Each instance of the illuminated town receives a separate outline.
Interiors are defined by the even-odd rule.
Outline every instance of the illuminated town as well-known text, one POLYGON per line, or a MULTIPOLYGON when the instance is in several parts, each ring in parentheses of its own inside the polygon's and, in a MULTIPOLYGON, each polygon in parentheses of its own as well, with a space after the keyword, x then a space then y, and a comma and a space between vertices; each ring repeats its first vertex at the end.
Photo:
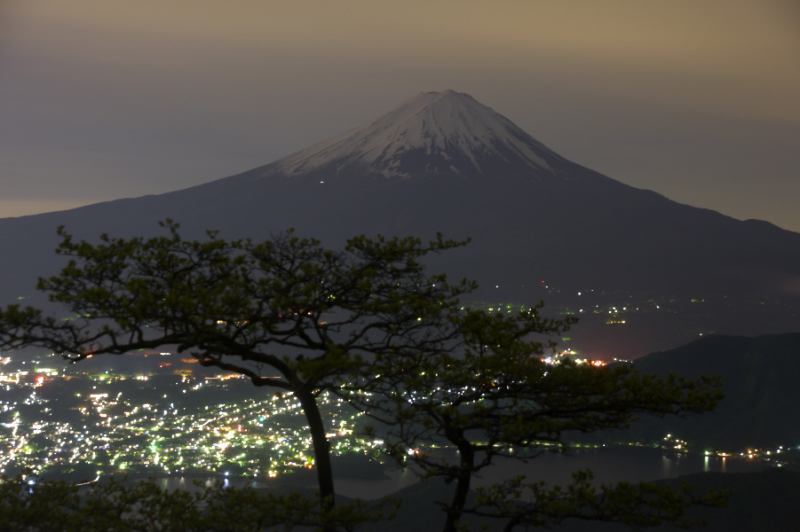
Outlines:
MULTIPOLYGON (((4 365, 0 374, 0 473, 13 476, 27 467, 39 476, 80 481, 114 473, 142 476, 218 476, 272 478, 314 467, 311 442, 300 406, 292 395, 255 387, 237 374, 197 375, 191 370, 193 360, 151 352, 149 361, 154 371, 137 374, 108 371, 81 371, 81 363, 69 366, 56 355, 39 356, 38 360, 7 352, 0 361, 4 365), (14 356, 27 361, 12 365, 14 356)), ((381 440, 368 441, 358 436, 360 413, 336 397, 321 395, 320 402, 335 456, 352 453, 376 457, 381 440)), ((715 456, 737 456, 770 461, 781 466, 782 447, 732 452, 714 451, 715 456)), ((690 444, 669 434, 657 447, 676 452, 686 452, 690 444)), ((604 365, 603 361, 581 359, 568 350, 542 360, 553 365, 568 356, 583 364, 604 365)), ((147 360, 147 355, 129 355, 129 359, 147 360)), ((654 446, 652 441, 640 445, 654 446)))
MULTIPOLYGON (((273 478, 314 466, 311 442, 299 403, 292 395, 273 389, 253 387, 248 380, 237 374, 217 374, 199 367, 195 359, 153 351, 69 365, 55 354, 0 353, 0 473, 13 476, 27 467, 43 476, 66 478, 77 481, 120 472, 132 475, 159 476, 211 475, 259 478, 273 478)), ((625 325, 631 315, 653 313, 674 313, 703 304, 703 300, 679 301, 668 298, 620 298, 590 290, 578 295, 586 299, 586 308, 553 305, 547 309, 562 315, 575 314, 609 328, 625 325)), ((351 454, 378 456, 380 440, 368 441, 359 436, 358 424, 362 414, 336 397, 321 395, 320 402, 334 455, 351 454)), ((544 363, 555 364, 568 357, 577 363, 599 366, 614 362, 630 362, 619 358, 598 359, 583 350, 572 348, 564 337, 558 350, 541 358, 544 363)), ((760 458, 779 464, 783 448, 713 451, 714 455, 760 458)), ((526 305, 494 302, 474 302, 471 308, 507 313, 530 310, 526 305)), ((644 442, 640 444, 684 453, 691 445, 670 435, 661 442, 644 442)), ((551 297, 560 291, 550 286, 543 286, 551 297)), ((690 334, 702 337, 703 327, 690 334)), ((638 442, 618 442, 629 446, 638 442)))
MULTIPOLYGON (((184 374, 124 375, 111 373, 68 375, 62 370, 36 366, 31 370, 0 373, 3 423, 0 427, 0 468, 4 474, 13 474, 26 467, 39 473, 75 471, 86 478, 116 472, 153 475, 178 475, 201 474, 271 477, 300 468, 313 468, 311 445, 299 403, 291 396, 253 388, 248 381, 234 374, 209 377, 195 377, 184 374), (47 397, 47 388, 58 386, 58 397, 47 397)), ((376 443, 356 439, 352 432, 360 414, 339 399, 322 396, 319 401, 329 428, 328 436, 335 453, 371 451, 376 443)), ((65 363, 54 356, 52 366, 65 363)))

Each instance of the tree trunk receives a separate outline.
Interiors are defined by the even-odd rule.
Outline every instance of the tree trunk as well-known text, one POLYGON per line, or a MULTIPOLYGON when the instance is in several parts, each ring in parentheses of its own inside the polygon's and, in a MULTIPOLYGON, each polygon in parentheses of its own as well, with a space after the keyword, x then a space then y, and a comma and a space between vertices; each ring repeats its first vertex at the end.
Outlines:
POLYGON ((467 445, 463 448, 459 448, 460 459, 460 466, 457 477, 457 484, 453 499, 447 514, 447 520, 444 528, 444 532, 457 532, 457 529, 461 515, 461 510, 464 508, 469 491, 474 461, 474 452, 471 446, 467 445))
POLYGON ((311 434, 315 457, 315 464, 317 472, 321 503, 321 509, 325 511, 333 508, 335 504, 335 499, 333 478, 329 444, 326 437, 324 424, 314 395, 309 391, 296 391, 295 393, 300 402, 306 417, 311 434))

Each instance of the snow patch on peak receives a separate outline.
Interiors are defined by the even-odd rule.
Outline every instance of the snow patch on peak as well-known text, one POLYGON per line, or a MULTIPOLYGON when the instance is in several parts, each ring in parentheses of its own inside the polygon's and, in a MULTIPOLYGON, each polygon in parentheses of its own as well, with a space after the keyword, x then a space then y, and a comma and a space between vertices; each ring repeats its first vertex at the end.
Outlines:
POLYGON ((490 156, 499 156, 507 161, 510 156, 535 169, 555 173, 544 158, 560 157, 501 115, 478 102, 468 94, 448 90, 443 92, 426 92, 410 98, 385 114, 344 133, 277 161, 275 169, 291 176, 329 166, 342 169, 354 163, 366 166, 387 177, 408 177, 401 161, 404 155, 422 152, 429 156, 438 155, 444 167, 459 173, 466 169, 457 167, 456 159, 469 162, 473 171, 482 172, 480 160, 490 156))

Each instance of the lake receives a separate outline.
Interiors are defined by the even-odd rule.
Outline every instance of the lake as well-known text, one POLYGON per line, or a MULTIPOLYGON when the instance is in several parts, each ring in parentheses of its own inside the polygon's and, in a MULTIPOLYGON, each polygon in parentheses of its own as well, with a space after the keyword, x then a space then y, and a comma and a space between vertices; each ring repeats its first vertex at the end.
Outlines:
MULTIPOLYGON (((551 484, 565 485, 571 481, 571 473, 576 470, 591 469, 595 476, 595 482, 600 483, 649 481, 707 471, 735 473, 758 472, 773 466, 754 458, 705 456, 690 454, 682 454, 658 449, 637 447, 603 447, 595 449, 579 449, 568 455, 548 453, 526 463, 505 459, 482 471, 481 476, 473 481, 472 487, 485 486, 509 477, 524 474, 530 480, 544 480, 551 484)), ((386 480, 368 480, 348 478, 336 478, 336 492, 349 497, 368 499, 380 498, 417 482, 417 475, 411 471, 388 470, 386 480)), ((196 478, 170 477, 161 480, 165 488, 195 489, 192 483, 196 478)), ((227 485, 266 487, 273 485, 270 481, 225 480, 227 485)), ((308 487, 314 487, 312 476, 307 476, 308 487)), ((214 479, 208 477, 201 480, 209 481, 214 479)))

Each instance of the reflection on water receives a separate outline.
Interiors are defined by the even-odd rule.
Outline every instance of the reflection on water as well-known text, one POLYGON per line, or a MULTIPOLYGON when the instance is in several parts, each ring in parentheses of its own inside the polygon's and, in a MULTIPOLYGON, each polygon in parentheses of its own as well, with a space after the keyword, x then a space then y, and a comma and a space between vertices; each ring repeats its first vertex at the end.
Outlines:
POLYGON ((409 469, 403 471, 396 469, 385 472, 390 478, 387 480, 369 481, 349 478, 335 479, 336 492, 354 498, 373 499, 383 497, 404 488, 419 482, 419 476, 414 472, 409 469))
MULTIPOLYGON (((509 477, 524 474, 530 480, 544 480, 552 484, 564 485, 570 482, 573 470, 591 469, 594 474, 596 483, 648 481, 702 472, 758 472, 769 466, 756 459, 681 454, 654 449, 633 447, 629 448, 612 447, 576 452, 569 455, 547 454, 525 463, 514 460, 499 460, 497 464, 482 471, 481 476, 473 481, 473 487, 485 486, 509 477)), ((418 481, 416 474, 409 470, 387 470, 388 479, 380 480, 366 480, 343 478, 336 478, 336 492, 351 497, 370 499, 383 497, 418 481)), ((173 477, 162 479, 164 488, 201 489, 193 485, 194 478, 173 477)), ((264 487, 275 484, 269 480, 261 481, 224 479, 225 485, 264 487)), ((202 478, 204 485, 213 482, 213 478, 202 478)))
POLYGON ((198 476, 194 477, 165 477, 157 479, 157 483, 164 489, 174 490, 178 489, 192 491, 201 491, 217 482, 221 482, 224 488, 233 486, 240 487, 246 487, 261 488, 269 485, 268 481, 264 482, 255 481, 251 479, 231 479, 224 477, 211 477, 198 476))
MULTIPOLYGON (((612 483, 622 481, 636 482, 670 478, 707 471, 714 472, 757 472, 769 467, 756 459, 736 458, 682 454, 647 448, 617 448, 583 450, 569 455, 547 454, 526 463, 504 460, 485 470, 473 483, 473 487, 485 486, 509 477, 524 474, 530 480, 543 480, 549 483, 564 485, 572 481, 572 471, 590 468, 594 474, 596 483, 612 483)), ((351 497, 374 498, 384 496, 416 482, 416 476, 411 472, 390 471, 390 480, 374 481, 363 481, 340 479, 336 481, 337 492, 351 497)))
POLYGON ((661 455, 661 469, 660 478, 664 478, 668 477, 671 470, 676 464, 666 455, 661 455))

